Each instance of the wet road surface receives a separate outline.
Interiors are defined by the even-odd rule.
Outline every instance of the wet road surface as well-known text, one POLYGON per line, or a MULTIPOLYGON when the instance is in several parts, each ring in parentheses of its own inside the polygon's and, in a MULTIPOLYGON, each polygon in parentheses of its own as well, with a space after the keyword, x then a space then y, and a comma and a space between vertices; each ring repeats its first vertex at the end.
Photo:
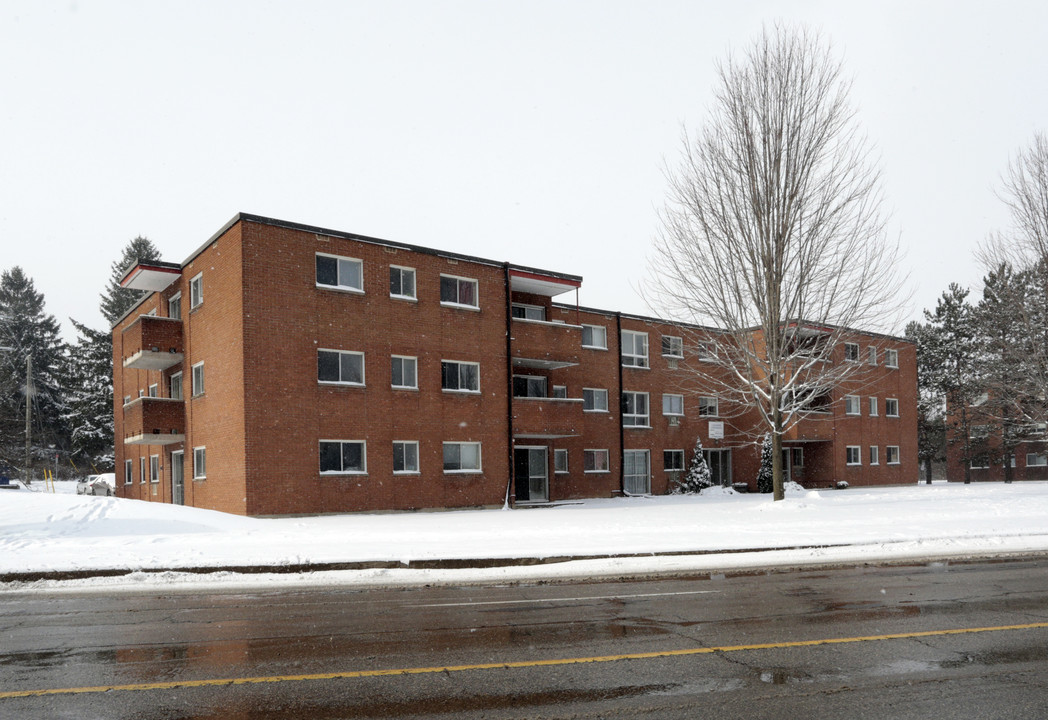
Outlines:
POLYGON ((834 570, 623 582, 362 591, 337 589, 211 593, 0 595, 0 718, 265 718, 434 717, 499 718, 789 718, 1048 718, 1048 560, 834 570))

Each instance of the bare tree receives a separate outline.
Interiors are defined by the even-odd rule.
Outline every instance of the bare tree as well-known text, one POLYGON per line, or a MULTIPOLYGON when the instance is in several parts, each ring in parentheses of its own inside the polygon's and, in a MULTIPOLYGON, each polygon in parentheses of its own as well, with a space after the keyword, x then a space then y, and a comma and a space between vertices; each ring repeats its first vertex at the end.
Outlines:
POLYGON ((808 30, 777 26, 764 30, 740 59, 732 56, 718 68, 720 80, 710 118, 697 139, 686 137, 680 167, 667 172, 671 187, 652 261, 647 299, 656 311, 716 328, 694 331, 694 340, 707 356, 698 382, 713 386, 724 401, 742 412, 756 412, 773 439, 774 498, 782 499, 782 434, 824 402, 829 391, 865 369, 865 362, 844 362, 841 344, 856 327, 888 329, 904 301, 897 271, 898 244, 886 241, 878 172, 871 166, 869 145, 856 126, 842 67, 818 35, 808 30))
POLYGON ((1038 131, 1034 136, 1031 146, 1021 150, 1010 162, 1002 178, 1002 187, 997 191, 998 197, 1010 208, 1012 220, 1011 231, 993 233, 980 248, 977 255, 988 270, 995 270, 1003 264, 1009 264, 1018 269, 1030 267, 1043 260, 1048 259, 1048 136, 1038 131))

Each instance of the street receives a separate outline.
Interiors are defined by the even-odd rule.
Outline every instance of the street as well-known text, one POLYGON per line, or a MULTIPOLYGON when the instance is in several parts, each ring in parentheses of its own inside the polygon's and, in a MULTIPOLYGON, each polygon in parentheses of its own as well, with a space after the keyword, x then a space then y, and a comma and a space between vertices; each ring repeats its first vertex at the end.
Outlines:
POLYGON ((332 718, 355 717, 584 718, 624 717, 691 718, 875 717, 880 718, 1044 718, 1048 712, 1048 560, 858 568, 599 583, 377 590, 244 591, 198 594, 168 590, 160 594, 14 593, 0 594, 0 718, 332 718))

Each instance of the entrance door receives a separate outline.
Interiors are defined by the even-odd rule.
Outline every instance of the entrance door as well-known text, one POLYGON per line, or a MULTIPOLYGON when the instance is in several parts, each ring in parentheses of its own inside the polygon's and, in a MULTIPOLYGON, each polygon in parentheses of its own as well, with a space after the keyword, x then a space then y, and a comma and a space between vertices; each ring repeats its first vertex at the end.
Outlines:
POLYGON ((184 505, 184 452, 173 452, 171 456, 172 488, 172 503, 178 505, 184 505))
POLYGON ((514 449, 514 477, 515 497, 517 502, 548 502, 548 458, 547 447, 519 447, 514 449))
POLYGON ((731 485, 731 473, 730 450, 703 450, 706 461, 711 473, 711 479, 714 485, 718 485, 726 487, 731 485))
POLYGON ((627 495, 643 495, 650 494, 650 465, 649 450, 626 450, 624 454, 624 490, 627 495))

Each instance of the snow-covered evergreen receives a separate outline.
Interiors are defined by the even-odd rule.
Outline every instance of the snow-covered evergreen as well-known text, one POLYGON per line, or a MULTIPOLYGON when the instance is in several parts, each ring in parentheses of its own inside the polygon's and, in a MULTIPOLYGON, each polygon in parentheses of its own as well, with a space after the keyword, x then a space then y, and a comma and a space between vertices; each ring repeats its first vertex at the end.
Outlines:
POLYGON ((758 492, 765 493, 769 493, 773 492, 773 469, 772 465, 773 453, 773 446, 771 434, 767 433, 764 437, 761 449, 761 459, 760 466, 756 480, 758 492))
POLYGON ((73 324, 78 333, 77 343, 70 349, 68 370, 69 380, 69 395, 66 421, 70 429, 74 463, 88 465, 97 472, 112 471, 114 460, 113 400, 111 337, 109 333, 96 331, 74 320, 73 324))
POLYGON ((712 475, 704 456, 701 436, 697 436, 694 446, 691 463, 686 474, 681 478, 677 478, 672 490, 673 494, 694 494, 712 486, 712 475))

